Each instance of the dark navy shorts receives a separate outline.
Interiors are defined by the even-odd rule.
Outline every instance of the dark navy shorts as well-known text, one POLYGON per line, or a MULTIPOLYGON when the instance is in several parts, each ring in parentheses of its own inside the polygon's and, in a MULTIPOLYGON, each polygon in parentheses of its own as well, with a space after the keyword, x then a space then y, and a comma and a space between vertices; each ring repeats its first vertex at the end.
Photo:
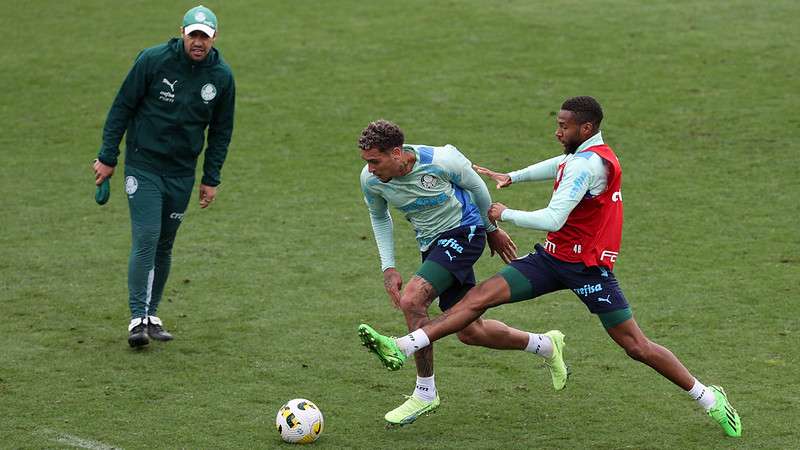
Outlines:
POLYGON ((547 253, 538 243, 534 253, 513 261, 499 272, 507 281, 511 289, 511 302, 534 298, 552 292, 569 288, 578 296, 593 314, 603 314, 627 308, 629 304, 625 298, 613 273, 606 268, 594 266, 588 267, 581 263, 572 263, 559 260, 547 253))
POLYGON ((485 229, 480 226, 464 226, 443 233, 431 243, 430 248, 421 254, 423 263, 415 274, 431 284, 437 292, 439 299, 439 306, 442 311, 449 309, 463 297, 467 291, 476 285, 476 281, 473 266, 482 254, 486 243, 485 229))

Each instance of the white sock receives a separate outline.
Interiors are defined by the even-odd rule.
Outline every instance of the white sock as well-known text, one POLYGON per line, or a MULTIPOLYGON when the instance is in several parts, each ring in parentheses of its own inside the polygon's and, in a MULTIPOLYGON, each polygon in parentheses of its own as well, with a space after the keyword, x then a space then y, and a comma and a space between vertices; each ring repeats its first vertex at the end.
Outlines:
POLYGON ((419 350, 431 344, 429 339, 422 329, 418 329, 413 332, 405 336, 396 339, 396 343, 400 349, 407 357, 419 350))
POLYGON ((128 331, 131 331, 132 329, 140 324, 145 323, 146 325, 146 318, 133 318, 135 319, 131 319, 131 320, 128 327, 128 331))
POLYGON ((549 336, 542 334, 528 333, 529 337, 529 340, 525 351, 537 354, 543 357, 548 358, 552 356, 554 350, 552 341, 549 336))
POLYGON ((714 405, 716 400, 713 392, 707 387, 695 379, 693 387, 688 391, 687 391, 689 395, 699 403, 704 409, 706 411, 710 410, 714 405))
POLYGON ((417 380, 415 389, 413 395, 418 398, 424 401, 429 402, 433 401, 436 396, 436 390, 434 378, 434 374, 429 377, 423 377, 417 376, 417 380))

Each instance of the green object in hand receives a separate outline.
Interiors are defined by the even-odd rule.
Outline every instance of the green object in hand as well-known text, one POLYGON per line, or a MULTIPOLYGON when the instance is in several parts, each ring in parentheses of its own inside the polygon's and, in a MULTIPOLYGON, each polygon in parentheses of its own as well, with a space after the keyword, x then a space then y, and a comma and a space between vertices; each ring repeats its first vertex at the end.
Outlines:
POLYGON ((110 196, 110 186, 109 181, 110 177, 104 180, 100 185, 96 187, 95 198, 96 203, 100 205, 104 205, 108 200, 110 196))

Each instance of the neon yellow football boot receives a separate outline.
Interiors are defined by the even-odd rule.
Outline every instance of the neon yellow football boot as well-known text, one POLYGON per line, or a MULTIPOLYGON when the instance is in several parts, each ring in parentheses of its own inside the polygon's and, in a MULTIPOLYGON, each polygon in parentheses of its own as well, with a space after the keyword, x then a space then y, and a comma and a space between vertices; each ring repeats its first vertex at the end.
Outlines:
POLYGON ((569 375, 569 371, 566 365, 563 357, 565 345, 565 337, 563 333, 558 330, 552 330, 543 334, 551 338, 553 346, 553 353, 551 357, 545 359, 545 363, 551 375, 554 389, 558 391, 564 389, 569 375))
POLYGON ((407 396, 407 400, 397 408, 389 412, 385 415, 385 419, 389 424, 396 425, 407 425, 412 423, 421 416, 429 413, 436 409, 440 404, 440 399, 437 393, 435 400, 428 402, 424 401, 414 396, 407 396))

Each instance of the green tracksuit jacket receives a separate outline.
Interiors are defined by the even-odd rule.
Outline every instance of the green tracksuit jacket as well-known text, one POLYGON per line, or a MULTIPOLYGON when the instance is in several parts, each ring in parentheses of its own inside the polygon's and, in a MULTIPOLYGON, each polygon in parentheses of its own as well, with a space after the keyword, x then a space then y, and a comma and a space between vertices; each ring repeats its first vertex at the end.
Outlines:
POLYGON ((108 113, 103 132, 103 143, 98 155, 99 161, 111 166, 116 166, 121 138, 126 131, 126 165, 165 176, 181 177, 194 175, 197 159, 203 148, 206 127, 209 130, 201 183, 211 186, 220 184, 220 173, 232 134, 234 118, 235 87, 232 71, 214 47, 203 61, 194 63, 184 51, 182 39, 174 38, 166 43, 141 51, 124 81, 108 113))

